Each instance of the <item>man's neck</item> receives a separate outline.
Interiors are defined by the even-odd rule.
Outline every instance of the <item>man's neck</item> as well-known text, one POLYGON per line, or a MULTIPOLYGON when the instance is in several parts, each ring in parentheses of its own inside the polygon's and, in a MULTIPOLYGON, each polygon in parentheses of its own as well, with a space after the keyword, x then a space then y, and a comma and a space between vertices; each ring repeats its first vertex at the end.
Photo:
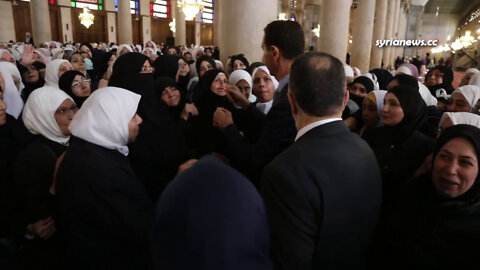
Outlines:
POLYGON ((296 122, 296 126, 298 131, 300 130, 306 126, 315 122, 316 122, 329 119, 337 118, 341 118, 341 114, 336 114, 328 116, 320 117, 312 116, 303 113, 299 115, 298 115, 295 120, 296 122))
POLYGON ((275 75, 275 76, 279 82, 280 81, 286 76, 289 74, 290 74, 291 66, 294 60, 282 59, 279 64, 277 71, 275 75))

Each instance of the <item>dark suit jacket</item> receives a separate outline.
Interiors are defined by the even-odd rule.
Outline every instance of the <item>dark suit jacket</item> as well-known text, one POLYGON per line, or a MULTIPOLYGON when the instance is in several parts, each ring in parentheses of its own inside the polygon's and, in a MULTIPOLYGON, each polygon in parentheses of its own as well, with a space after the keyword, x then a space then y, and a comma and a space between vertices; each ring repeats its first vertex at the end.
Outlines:
POLYGON ((271 228, 271 243, 273 260, 278 269, 366 269, 367 255, 376 226, 381 204, 381 177, 374 155, 366 143, 357 136, 349 131, 342 121, 335 121, 317 127, 309 131, 301 137, 290 147, 266 166, 260 185, 261 194, 264 198, 271 228))
POLYGON ((291 114, 291 111, 287 96, 288 83, 275 97, 271 110, 266 116, 261 112, 260 113, 252 103, 244 112, 243 118, 251 119, 250 129, 245 130, 246 135, 258 133, 260 134, 256 143, 254 144, 248 142, 240 135, 235 125, 231 125, 225 129, 223 133, 224 137, 227 142, 227 155, 232 165, 244 173, 256 184, 263 170, 264 166, 294 142, 296 134, 296 129, 295 122, 291 114))

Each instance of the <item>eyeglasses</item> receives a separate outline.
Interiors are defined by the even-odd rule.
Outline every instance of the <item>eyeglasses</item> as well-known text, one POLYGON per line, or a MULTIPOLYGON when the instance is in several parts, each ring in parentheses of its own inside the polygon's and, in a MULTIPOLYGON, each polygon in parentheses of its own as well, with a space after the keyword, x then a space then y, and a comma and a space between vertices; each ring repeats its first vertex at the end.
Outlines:
POLYGON ((81 86, 83 84, 89 84, 91 80, 89 79, 84 79, 81 82, 77 81, 73 82, 71 86, 73 88, 77 88, 81 86))
POLYGON ((56 110, 55 113, 56 114, 64 115, 71 111, 74 115, 78 110, 77 104, 76 106, 75 104, 73 105, 69 108, 65 107, 61 107, 56 110))
POLYGON ((154 67, 150 66, 142 66, 141 71, 142 72, 154 72, 154 67))

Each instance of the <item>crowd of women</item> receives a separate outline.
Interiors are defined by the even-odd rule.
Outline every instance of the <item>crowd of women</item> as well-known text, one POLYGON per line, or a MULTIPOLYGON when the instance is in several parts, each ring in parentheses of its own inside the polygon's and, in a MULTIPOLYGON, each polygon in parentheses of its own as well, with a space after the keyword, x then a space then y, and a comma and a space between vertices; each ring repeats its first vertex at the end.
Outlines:
MULTIPOLYGON (((253 144, 260 135, 252 132, 252 120, 245 117, 226 89, 232 85, 265 115, 269 114, 279 82, 261 62, 250 63, 243 54, 231 56, 227 63, 220 62, 211 48, 168 48, 160 51, 153 41, 139 48, 125 44, 120 45, 62 44, 53 41, 36 48, 29 44, 2 45, 0 52, 0 211, 1 265, 26 269, 37 267, 48 269, 149 269, 154 265, 160 269, 170 259, 182 265, 210 265, 215 260, 241 268, 270 269, 268 225, 260 196, 248 179, 229 165, 225 154, 226 142, 212 122, 215 111, 220 107, 230 111, 240 134, 253 144), (193 257, 185 258, 181 253, 197 251, 193 257)), ((345 64, 345 71, 350 97, 343 114, 344 123, 367 142, 376 156, 383 180, 383 205, 375 244, 372 248, 372 265, 393 268, 426 268, 441 267, 447 264, 468 267, 478 251, 477 244, 480 238, 480 185, 478 174, 480 147, 480 70, 468 68, 457 90, 452 87, 453 71, 443 66, 432 67, 425 76, 425 83, 420 82, 418 67, 405 62, 393 73, 381 68, 362 73, 345 64)))

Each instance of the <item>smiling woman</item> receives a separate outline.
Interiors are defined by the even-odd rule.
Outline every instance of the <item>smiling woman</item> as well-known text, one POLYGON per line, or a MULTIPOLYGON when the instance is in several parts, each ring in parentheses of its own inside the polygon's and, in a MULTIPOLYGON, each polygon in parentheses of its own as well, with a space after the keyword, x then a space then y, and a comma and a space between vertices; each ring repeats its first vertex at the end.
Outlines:
POLYGON ((456 125, 445 130, 439 138, 434 150, 432 172, 415 179, 408 184, 402 193, 398 202, 399 210, 394 214, 389 215, 385 226, 381 229, 385 234, 381 245, 382 253, 380 259, 390 265, 396 265, 400 269, 430 269, 456 267, 460 269, 476 269, 477 245, 480 235, 480 186, 479 177, 480 129, 469 125, 456 125))

